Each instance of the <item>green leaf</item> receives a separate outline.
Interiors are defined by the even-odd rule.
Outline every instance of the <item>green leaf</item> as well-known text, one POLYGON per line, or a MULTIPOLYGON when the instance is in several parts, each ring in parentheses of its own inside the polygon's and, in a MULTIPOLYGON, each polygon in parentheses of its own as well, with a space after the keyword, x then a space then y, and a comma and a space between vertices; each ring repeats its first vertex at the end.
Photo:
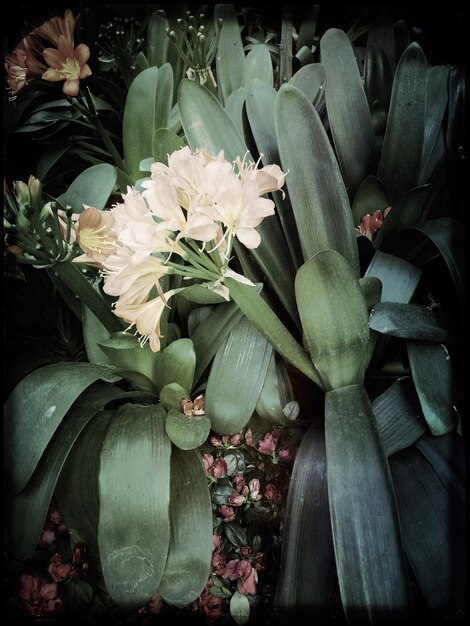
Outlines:
POLYGON ((343 606, 347 619, 357 623, 407 620, 411 606, 406 562, 402 549, 398 515, 395 504, 393 486, 387 460, 379 438, 375 418, 368 396, 362 385, 352 385, 327 392, 325 399, 325 424, 326 458, 328 470, 328 491, 338 578, 343 606))
POLYGON ((368 313, 366 301, 351 266, 343 256, 332 250, 324 250, 315 255, 300 268, 295 279, 295 288, 300 317, 304 334, 304 342, 308 349, 322 381, 325 390, 338 388, 363 381, 362 361, 369 340, 368 313))
POLYGON ((232 522, 224 525, 224 531, 227 538, 231 544, 238 548, 241 548, 246 545, 249 545, 249 539, 248 541, 247 531, 241 525, 236 522, 232 522))
POLYGON ((211 420, 205 415, 199 415, 195 416, 182 414, 180 406, 180 411, 170 408, 167 414, 165 425, 166 431, 169 438, 176 446, 182 450, 192 450, 199 447, 206 441, 211 429, 211 420))
POLYGON ((298 417, 299 407, 298 403, 294 399, 294 395, 288 372, 282 360, 277 360, 274 350, 271 355, 265 379, 255 408, 256 412, 259 416, 270 420, 276 423, 284 424, 298 417))
POLYGON ((125 332, 113 333, 108 339, 99 342, 99 347, 115 366, 121 370, 127 372, 135 372, 144 376, 155 385, 157 385, 157 373, 161 359, 161 353, 153 353, 147 342, 142 348, 137 337, 125 332))
POLYGON ((159 398, 161 403, 168 409, 173 409, 179 411, 181 410, 181 401, 185 398, 189 396, 189 392, 177 383, 171 383, 166 385, 161 389, 159 398))
POLYGON ((395 69, 395 44, 394 29, 385 10, 380 10, 370 25, 368 33, 366 48, 366 53, 372 47, 382 50, 384 54, 392 74, 395 69))
POLYGON ((279 91, 276 99, 275 110, 276 131, 283 170, 290 172, 286 179, 305 262, 319 250, 330 249, 340 252, 350 263, 359 278, 359 264, 356 239, 350 206, 345 186, 332 148, 321 121, 313 106, 299 90, 285 83, 279 91))
POLYGON ((449 320, 441 314, 433 312, 422 306, 415 304, 388 302, 378 302, 370 313, 369 328, 384 334, 396 337, 442 343, 447 343, 451 340, 452 336, 449 320))
POLYGON ((249 51, 244 61, 243 69, 240 86, 243 87, 248 87, 252 80, 257 79, 266 83, 271 87, 273 87, 273 68, 269 49, 263 44, 259 44, 249 51))
POLYGON ((457 401, 457 391, 455 387, 455 383, 453 363, 447 349, 443 344, 433 343, 426 341, 417 341, 407 340, 406 345, 412 376, 419 398, 424 416, 432 433, 436 435, 444 435, 456 427, 458 416, 456 407, 457 401))
POLYGON ((103 324, 99 320, 89 307, 82 303, 83 334, 88 361, 93 364, 109 366, 113 365, 112 361, 103 351, 99 346, 99 342, 109 339, 109 333, 103 324))
POLYGON ((67 411, 82 392, 92 383, 99 379, 114 383, 116 379, 109 368, 78 362, 63 362, 43 366, 27 375, 12 391, 5 403, 5 421, 4 440, 5 466, 7 470, 7 482, 12 493, 19 493, 25 486, 31 477, 44 451, 67 411))
POLYGON ((207 384, 205 400, 206 415, 210 419, 212 430, 221 435, 230 435, 240 432, 246 425, 254 412, 266 374, 272 352, 272 348, 266 340, 256 329, 249 320, 243 317, 231 332, 224 345, 217 351, 210 372, 207 384))
POLYGON ((330 614, 336 573, 330 515, 328 502, 325 443, 323 419, 316 416, 313 422, 304 435, 296 455, 290 481, 287 498, 285 523, 281 548, 281 557, 279 578, 277 582, 274 604, 277 612, 284 622, 301 623, 313 622, 326 623, 330 614))
POLYGON ((324 95, 325 81, 325 72, 321 63, 310 63, 300 68, 292 77, 289 81, 290 84, 300 90, 315 106, 324 95))
POLYGON ((160 9, 153 12, 148 23, 146 38, 146 51, 150 66, 161 67, 164 63, 168 61, 168 52, 169 46, 174 45, 165 32, 169 26, 169 22, 163 11, 160 9))
POLYGON ((166 64, 161 68, 151 67, 143 71, 133 80, 127 95, 123 119, 123 137, 124 157, 128 172, 131 178, 135 180, 141 177, 139 167, 140 161, 152 154, 152 143, 155 130, 168 125, 170 112, 173 86, 173 76, 171 67, 166 64))
POLYGON ((209 578, 212 554, 212 510, 206 475, 198 451, 183 451, 173 447, 171 455, 170 500, 170 525, 171 531, 168 555, 162 579, 158 591, 165 601, 181 609, 197 599, 202 592, 209 578))
POLYGON ((145 55, 141 50, 137 55, 134 63, 136 75, 140 73, 146 69, 148 69, 149 65, 148 61, 145 55))
POLYGON ((103 411, 95 415, 80 434, 68 456, 57 483, 55 494, 58 502, 59 508, 67 522, 68 528, 76 531, 85 543, 97 554, 98 550, 99 489, 98 482, 101 449, 106 431, 115 414, 114 411, 103 411))
POLYGON ((444 123, 444 116, 447 108, 448 100, 448 84, 450 73, 450 67, 443 65, 435 65, 427 68, 426 75, 426 106, 425 115, 426 119, 424 133, 423 145, 421 158, 420 177, 419 181, 421 184, 429 182, 429 175, 427 175, 427 167, 440 130, 444 123))
POLYGON ((245 87, 241 87, 230 94, 226 101, 225 106, 226 111, 240 135, 242 137, 244 136, 243 125, 243 110, 247 91, 245 87))
POLYGON ((196 355, 196 366, 194 376, 194 385, 198 382, 202 375, 220 347, 225 341, 232 330, 242 317, 242 312, 238 306, 233 302, 228 302, 213 307, 208 317, 200 322, 194 331, 191 335, 196 355))
POLYGON ((241 86, 242 77, 245 60, 245 55, 243 49, 243 44, 240 33, 240 27, 234 5, 226 4, 216 4, 214 8, 214 20, 223 19, 223 25, 220 34, 216 56, 216 66, 219 97, 222 103, 225 103, 230 94, 241 86))
POLYGON ((225 302, 224 298, 211 289, 204 285, 195 284, 185 288, 180 295, 190 302, 203 305, 217 304, 225 302))
POLYGON ((355 226, 359 225, 363 216, 367 214, 371 215, 377 210, 384 211, 384 209, 390 206, 390 202, 383 184, 379 179, 374 176, 369 176, 362 181, 357 189, 353 199, 352 208, 353 219, 355 226))
POLYGON ((62 421, 47 447, 32 477, 24 489, 17 495, 12 498, 8 505, 9 528, 8 547, 12 554, 19 559, 29 558, 34 551, 40 538, 43 526, 54 491, 59 474, 70 451, 80 433, 93 416, 107 404, 116 399, 132 397, 132 393, 125 392, 116 387, 98 387, 87 390, 74 404, 62 421))
POLYGON ((372 404, 382 445, 387 457, 415 443, 427 430, 426 423, 423 417, 418 398, 412 381, 408 378, 399 378, 389 388, 374 400, 372 404))
POLYGON ((384 183, 388 193, 393 201, 418 184, 425 124, 426 80, 426 59, 422 50, 417 43, 412 43, 408 47, 401 58, 396 69, 392 90, 390 106, 382 151, 378 168, 378 176, 384 183))
POLYGON ((71 206, 75 213, 81 213, 84 209, 83 205, 88 205, 98 209, 104 208, 116 184, 117 174, 116 168, 109 164, 103 163, 92 166, 82 171, 68 187, 66 192, 56 198, 64 206, 71 206))
POLYGON ((142 607, 158 589, 166 563, 170 536, 169 513, 170 489, 170 463, 171 445, 164 428, 165 412, 160 405, 131 405, 127 404, 118 410, 108 429, 102 446, 99 479, 100 511, 98 530, 99 549, 106 586, 111 597, 119 606, 128 609, 136 609, 142 607))
POLYGON ((183 338, 172 342, 169 346, 162 351, 161 356, 161 360, 158 365, 156 380, 159 390, 169 383, 177 383, 189 391, 192 389, 196 363, 196 353, 191 339, 183 338))
POLYGON ((466 596, 465 583, 465 574, 466 564, 464 547, 466 542, 465 509, 456 502, 439 476, 425 458, 415 449, 411 447, 390 458, 390 464, 399 512, 404 546, 409 562, 426 605, 436 623, 459 621, 464 613, 466 596))
POLYGON ((153 161, 160 162, 168 165, 168 155, 172 154, 174 151, 178 150, 184 146, 184 141, 172 131, 166 128, 158 128, 155 132, 153 137, 152 146, 153 161))
POLYGON ((230 600, 230 614, 233 620, 237 625, 241 626, 248 623, 250 615, 250 605, 247 597, 239 592, 240 591, 235 591, 232 596, 230 600))
POLYGON ((352 44, 344 31, 336 28, 330 28, 325 32, 320 41, 321 62, 325 72, 326 85, 325 90, 326 107, 337 156, 346 188, 351 196, 366 176, 375 172, 377 164, 377 148, 369 108, 352 44))
POLYGON ((400 231, 405 228, 413 226, 424 220, 426 208, 426 202, 429 197, 431 189, 429 185, 424 185, 410 190, 393 202, 391 210, 388 214, 377 234, 375 242, 375 247, 380 248, 390 233, 400 231))
POLYGON ((242 284, 230 278, 226 278, 225 282, 229 290, 231 298, 236 302, 241 311, 284 359, 322 388, 322 382, 308 354, 290 333, 266 303, 254 287, 242 284))
POLYGON ((421 270, 410 263, 393 255, 387 254, 380 251, 376 251, 373 258, 366 271, 365 276, 373 276, 379 279, 382 283, 382 302, 401 302, 405 303, 409 302, 415 291, 421 276, 421 270))

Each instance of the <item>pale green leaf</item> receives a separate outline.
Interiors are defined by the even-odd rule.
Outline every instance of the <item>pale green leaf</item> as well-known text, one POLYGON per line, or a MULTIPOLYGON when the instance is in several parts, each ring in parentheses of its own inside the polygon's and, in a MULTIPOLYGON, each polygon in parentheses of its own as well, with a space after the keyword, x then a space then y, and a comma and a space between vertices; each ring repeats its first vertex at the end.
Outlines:
POLYGON ((223 23, 218 44, 216 56, 216 66, 219 97, 222 103, 225 103, 230 94, 241 86, 242 77, 245 60, 245 55, 243 49, 243 44, 240 33, 240 27, 234 5, 226 4, 216 4, 214 8, 214 20, 222 19, 223 23))
POLYGON ((240 86, 243 87, 248 87, 251 81, 252 80, 257 79, 266 83, 271 87, 273 87, 273 68, 269 49, 263 44, 259 44, 252 49, 247 55, 245 59, 243 69, 240 86))
POLYGON ((88 205, 98 209, 104 208, 114 188, 117 178, 117 173, 116 168, 109 164, 105 163, 101 163, 92 166, 82 171, 68 187, 64 193, 57 197, 57 200, 65 207, 70 205, 75 213, 81 213, 84 209, 84 205, 88 205))

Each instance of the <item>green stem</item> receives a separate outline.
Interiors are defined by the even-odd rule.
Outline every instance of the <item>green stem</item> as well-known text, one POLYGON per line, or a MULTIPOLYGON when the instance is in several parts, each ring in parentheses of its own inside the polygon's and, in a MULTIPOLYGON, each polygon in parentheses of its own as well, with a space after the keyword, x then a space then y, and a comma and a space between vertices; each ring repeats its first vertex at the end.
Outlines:
POLYGON ((71 261, 66 261, 54 265, 53 270, 59 277, 80 299, 82 303, 86 304, 106 328, 110 334, 116 332, 122 331, 123 327, 119 319, 111 310, 110 306, 84 275, 78 266, 71 261))

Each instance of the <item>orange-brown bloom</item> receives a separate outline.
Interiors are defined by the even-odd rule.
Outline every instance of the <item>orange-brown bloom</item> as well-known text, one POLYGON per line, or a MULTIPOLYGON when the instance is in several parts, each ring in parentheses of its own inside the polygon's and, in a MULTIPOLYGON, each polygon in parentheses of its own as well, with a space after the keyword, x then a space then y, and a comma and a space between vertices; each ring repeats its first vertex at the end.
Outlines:
POLYGON ((58 49, 51 48, 47 48, 43 51, 43 55, 46 62, 50 67, 42 76, 43 79, 54 82, 59 81, 64 81, 63 90, 64 94, 68 96, 77 96, 79 91, 79 84, 81 80, 91 75, 91 70, 87 63, 90 56, 90 51, 87 45, 81 43, 74 49, 71 43, 62 35, 59 38, 58 49))

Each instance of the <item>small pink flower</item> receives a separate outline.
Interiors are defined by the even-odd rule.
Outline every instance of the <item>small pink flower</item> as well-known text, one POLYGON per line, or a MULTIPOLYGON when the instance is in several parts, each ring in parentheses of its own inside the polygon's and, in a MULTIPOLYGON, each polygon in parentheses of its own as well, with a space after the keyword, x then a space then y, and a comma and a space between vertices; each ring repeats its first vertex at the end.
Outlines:
POLYGON ((279 460, 284 463, 288 462, 292 460, 294 456, 294 452, 288 444, 286 447, 279 450, 278 453, 279 460))
POLYGON ((366 236, 369 240, 373 242, 376 238, 377 234, 381 227, 385 218, 386 218, 392 207, 388 207, 383 211, 383 215, 380 210, 376 210, 372 215, 368 214, 363 216, 360 223, 358 227, 360 234, 366 236))
POLYGON ((65 563, 62 560, 59 554, 55 554, 53 558, 48 567, 48 571, 54 582, 58 582, 65 579, 70 578, 75 579, 80 578, 81 574, 80 570, 75 568, 73 564, 69 562, 65 563))
POLYGON ((249 487, 250 496, 251 500, 255 501, 260 500, 262 496, 259 493, 260 487, 260 483, 259 479, 251 479, 248 485, 249 487))
POLYGON ((39 595, 42 608, 42 612, 47 613, 51 613, 56 611, 61 608, 62 603, 62 599, 58 595, 58 585, 55 583, 47 583, 42 585, 39 595))
POLYGON ((264 436, 259 443, 258 447, 258 451, 263 454, 272 455, 275 451, 280 433, 279 429, 274 428, 270 433, 268 433, 264 436))
POLYGON ((249 562, 245 560, 240 560, 237 566, 237 573, 239 577, 237 585, 237 589, 241 594, 248 595, 256 595, 257 572, 256 571, 249 562))
POLYGON ((57 508, 53 507, 52 506, 49 510, 48 516, 50 521, 51 522, 56 525, 59 525, 62 521, 63 523, 63 518, 61 513, 57 508))
POLYGON ((275 503, 280 503, 282 500, 282 494, 276 486, 271 483, 270 483, 266 485, 266 486, 264 494, 263 493, 264 497, 271 501, 275 503))
POLYGON ((208 584, 198 599, 199 609, 210 623, 223 617, 225 604, 226 604, 225 600, 211 594, 209 589, 210 587, 208 584))
POLYGON ((44 529, 42 533, 41 538, 39 544, 42 546, 46 546, 52 544, 56 539, 56 534, 55 530, 51 529, 44 529))
POLYGON ((206 475, 210 475, 210 468, 211 468, 214 461, 214 459, 212 455, 205 453, 203 453, 203 457, 202 459, 206 475))
POLYGON ((245 497, 235 492, 228 497, 228 504, 234 506, 241 506, 245 501, 245 497))
POLYGON ((243 474, 242 474, 238 472, 233 476, 232 481, 233 484, 236 490, 240 493, 242 493, 242 491, 245 485, 243 474))
POLYGON ((245 433, 245 442, 248 446, 253 447, 255 447, 253 443, 253 436, 251 428, 248 428, 246 432, 245 433))
POLYGON ((159 614, 161 610, 162 599, 160 595, 156 592, 150 599, 144 607, 137 612, 141 613, 154 614, 159 614))
POLYGON ((263 564, 265 554, 261 552, 257 552, 254 557, 252 564, 252 565, 256 571, 260 571, 264 570, 264 562, 263 564))
POLYGON ((212 543, 213 551, 217 550, 220 548, 221 544, 221 536, 219 535, 213 535, 212 538, 212 543))
POLYGON ((242 557, 246 557, 247 556, 251 553, 251 549, 250 546, 246 545, 245 545, 240 548, 240 553, 242 557))
POLYGON ((216 478, 221 478, 221 477, 226 475, 228 470, 226 461, 223 458, 219 457, 214 461, 212 468, 211 469, 211 474, 216 478))
POLYGON ((225 555, 221 550, 217 550, 214 554, 212 558, 211 565, 211 573, 219 576, 222 575, 225 570, 226 566, 226 559, 225 555))
POLYGON ((58 594, 58 585, 55 583, 45 583, 38 578, 28 575, 21 575, 20 580, 22 587, 19 594, 23 609, 26 613, 38 616, 48 613, 57 612, 61 607, 62 601, 58 594))
POLYGON ((240 445, 240 444, 242 437, 240 433, 233 434, 235 435, 230 436, 230 443, 232 446, 236 446, 240 445))
POLYGON ((231 522, 235 520, 235 515, 233 507, 224 505, 219 506, 219 510, 223 517, 223 521, 227 523, 231 522))
POLYGON ((241 559, 235 559, 228 562, 225 569, 223 574, 220 575, 224 578, 225 578, 229 580, 236 580, 239 576, 237 572, 237 565, 239 564, 240 560, 241 559))

